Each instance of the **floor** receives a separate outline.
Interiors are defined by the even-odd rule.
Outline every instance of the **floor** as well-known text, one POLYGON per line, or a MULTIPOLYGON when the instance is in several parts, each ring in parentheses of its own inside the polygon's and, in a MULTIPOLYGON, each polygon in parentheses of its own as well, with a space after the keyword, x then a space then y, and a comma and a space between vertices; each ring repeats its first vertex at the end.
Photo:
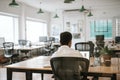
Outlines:
MULTIPOLYGON (((13 75, 13 80, 25 80, 25 74, 21 72, 14 72, 13 75)), ((6 77, 6 68, 0 68, 0 80, 7 80, 6 77)), ((33 80, 41 80, 41 74, 37 73, 34 73, 33 76, 33 80)), ((44 80, 53 80, 55 79, 51 78, 52 74, 45 74, 44 76, 44 80)), ((108 78, 99 78, 99 80, 111 80, 108 78)), ((120 80, 120 75, 118 75, 117 80, 120 80)), ((90 80, 91 80, 91 79, 90 78, 90 80)))

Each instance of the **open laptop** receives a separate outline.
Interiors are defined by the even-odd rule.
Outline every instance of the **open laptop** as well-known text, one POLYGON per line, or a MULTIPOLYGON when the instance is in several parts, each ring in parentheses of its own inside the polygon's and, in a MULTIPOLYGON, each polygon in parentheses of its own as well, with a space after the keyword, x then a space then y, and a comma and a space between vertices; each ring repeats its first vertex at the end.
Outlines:
POLYGON ((90 51, 80 51, 80 52, 85 59, 86 57, 89 61, 90 57, 90 51))

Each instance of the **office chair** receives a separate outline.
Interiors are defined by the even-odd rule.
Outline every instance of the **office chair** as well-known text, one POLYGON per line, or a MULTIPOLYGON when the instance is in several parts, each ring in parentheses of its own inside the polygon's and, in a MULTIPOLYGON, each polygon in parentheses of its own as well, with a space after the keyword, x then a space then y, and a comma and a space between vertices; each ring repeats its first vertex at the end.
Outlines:
POLYGON ((18 40, 19 45, 22 46, 26 46, 27 42, 27 40, 18 40))
POLYGON ((53 46, 53 42, 55 42, 55 37, 48 37, 48 39, 45 46, 43 50, 47 53, 44 55, 48 56, 52 55, 53 52, 54 54, 55 47, 53 46))
POLYGON ((93 57, 94 56, 94 52, 95 46, 93 42, 92 41, 88 41, 88 42, 90 46, 90 56, 93 57))
POLYGON ((15 57, 18 62, 18 58, 19 54, 15 54, 14 51, 14 43, 12 42, 4 42, 3 45, 4 51, 4 55, 5 57, 10 59, 10 63, 9 61, 10 64, 14 62, 16 62, 12 60, 16 60, 14 59, 15 57))
MULTIPOLYGON (((26 40, 20 39, 22 40, 18 40, 19 45, 22 47, 29 46, 28 42, 30 41, 26 40)), ((22 53, 25 53, 25 56, 21 58, 24 59, 22 60, 29 58, 27 55, 27 52, 28 54, 30 50, 24 50, 26 49, 21 50, 23 49, 18 50, 22 53)))
POLYGON ((77 42, 79 43, 75 43, 75 50, 84 51, 90 51, 90 44, 87 42, 77 42))
POLYGON ((82 75, 81 72, 83 72, 87 73, 88 72, 89 64, 89 60, 85 58, 75 57, 54 57, 56 58, 52 58, 50 61, 51 66, 54 76, 55 80, 88 80, 87 77, 87 75, 82 75))
MULTIPOLYGON (((82 51, 89 51, 90 52, 90 46, 89 42, 77 42, 79 43, 75 43, 75 50, 82 51)), ((89 53, 90 54, 91 56, 91 53, 89 53)))

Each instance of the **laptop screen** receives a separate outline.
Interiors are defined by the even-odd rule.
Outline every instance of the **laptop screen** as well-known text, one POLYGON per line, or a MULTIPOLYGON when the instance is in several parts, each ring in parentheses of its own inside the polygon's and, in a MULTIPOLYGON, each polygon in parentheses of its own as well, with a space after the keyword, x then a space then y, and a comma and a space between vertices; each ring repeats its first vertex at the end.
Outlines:
POLYGON ((86 57, 89 61, 90 57, 90 52, 88 51, 80 51, 80 52, 85 59, 86 57))

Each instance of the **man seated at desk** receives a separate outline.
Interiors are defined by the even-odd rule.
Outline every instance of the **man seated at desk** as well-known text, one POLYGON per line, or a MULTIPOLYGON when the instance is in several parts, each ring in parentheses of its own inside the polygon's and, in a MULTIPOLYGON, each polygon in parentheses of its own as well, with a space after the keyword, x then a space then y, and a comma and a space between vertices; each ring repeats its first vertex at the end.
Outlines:
POLYGON ((58 49, 52 56, 52 58, 55 57, 82 57, 82 56, 79 51, 75 50, 71 48, 72 40, 72 34, 69 32, 62 32, 60 35, 60 43, 61 45, 58 49))
MULTIPOLYGON (((71 48, 69 47, 71 47, 72 39, 72 34, 69 32, 62 32, 60 35, 60 43, 61 45, 58 49, 52 56, 52 58, 57 57, 82 57, 82 56, 79 51, 75 50, 71 48)), ((61 77, 63 77, 74 74, 76 74, 76 76, 73 76, 72 79, 74 78, 78 80, 81 78, 80 75, 80 71, 82 70, 80 65, 79 67, 78 65, 78 68, 76 68, 77 66, 72 67, 74 68, 70 68, 73 70, 69 70, 70 73, 69 74, 65 72, 69 69, 65 70, 66 68, 61 67, 63 68, 60 67, 58 70, 59 70, 58 73, 59 74, 63 76, 61 77), (62 70, 62 74, 61 73, 62 70)), ((65 63, 63 64, 67 65, 70 63, 65 63)))

